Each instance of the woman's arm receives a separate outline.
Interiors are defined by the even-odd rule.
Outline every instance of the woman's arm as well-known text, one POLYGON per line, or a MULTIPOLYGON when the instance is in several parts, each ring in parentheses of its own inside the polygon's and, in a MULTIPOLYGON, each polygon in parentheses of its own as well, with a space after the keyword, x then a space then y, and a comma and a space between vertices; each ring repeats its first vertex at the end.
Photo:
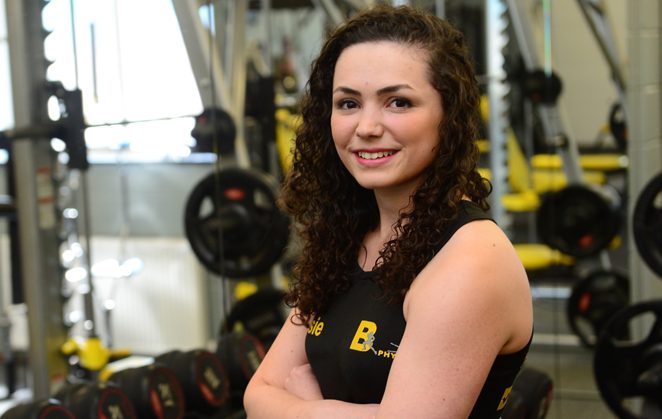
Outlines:
POLYGON ((463 226, 418 276, 408 292, 403 308, 407 324, 390 372, 384 396, 376 418, 468 418, 497 354, 515 352, 527 344, 532 330, 532 308, 528 280, 520 261, 507 237, 490 221, 476 221, 463 226))
POLYGON ((250 419, 309 418, 314 419, 357 418, 355 419, 374 418, 378 405, 362 405, 322 399, 318 384, 308 364, 304 346, 307 327, 293 324, 290 320, 295 312, 291 312, 280 332, 258 369, 250 381, 244 394, 244 409, 250 419))

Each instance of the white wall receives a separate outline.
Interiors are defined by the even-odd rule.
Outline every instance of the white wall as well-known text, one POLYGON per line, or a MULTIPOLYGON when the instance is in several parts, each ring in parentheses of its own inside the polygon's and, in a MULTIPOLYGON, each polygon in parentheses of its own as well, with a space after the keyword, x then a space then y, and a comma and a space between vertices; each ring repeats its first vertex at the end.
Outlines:
MULTIPOLYGON (((563 89, 559 102, 559 108, 567 134, 578 141, 579 145, 591 145, 597 137, 601 129, 608 121, 610 107, 618 98, 617 90, 611 78, 610 69, 590 28, 576 0, 551 1, 551 63, 554 70, 562 79, 563 89)), ((624 72, 627 63, 626 16, 627 2, 622 0, 603 0, 624 72)), ((543 57, 544 23, 542 2, 523 0, 528 7, 530 22, 538 47, 538 55, 542 63, 543 57)))
MULTIPOLYGON (((121 257, 121 253, 125 252, 127 257, 138 257, 143 263, 143 269, 133 276, 126 278, 114 278, 98 275, 94 277, 95 293, 95 330, 107 344, 108 331, 103 320, 101 305, 110 299, 116 304, 111 314, 111 333, 114 348, 130 349, 135 354, 153 356, 172 349, 184 350, 207 347, 213 350, 215 336, 210 336, 210 330, 217 329, 219 325, 210 325, 209 308, 209 276, 192 253, 188 241, 183 238, 131 238, 124 241, 114 237, 93 237, 93 264, 121 257)), ((10 291, 9 238, 5 235, 0 235, 0 282, 2 303, 11 323, 11 347, 16 350, 26 350, 29 344, 27 314, 25 304, 10 305, 10 291)), ((75 295, 63 311, 82 309, 81 295, 75 295)), ((82 336, 80 323, 72 328, 73 336, 82 336)))

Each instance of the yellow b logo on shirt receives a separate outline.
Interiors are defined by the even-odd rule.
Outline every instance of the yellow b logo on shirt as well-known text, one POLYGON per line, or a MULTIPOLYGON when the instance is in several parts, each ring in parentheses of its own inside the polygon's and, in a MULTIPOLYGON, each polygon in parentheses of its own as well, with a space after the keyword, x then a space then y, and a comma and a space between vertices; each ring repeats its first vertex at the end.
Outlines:
POLYGON ((502 396, 499 406, 497 407, 497 411, 504 409, 512 389, 512 386, 511 386, 507 388, 506 388, 502 396))
POLYGON ((363 352, 366 352, 371 349, 375 338, 374 335, 377 329, 377 325, 373 322, 365 320, 362 320, 358 327, 353 339, 350 345, 350 349, 363 352))

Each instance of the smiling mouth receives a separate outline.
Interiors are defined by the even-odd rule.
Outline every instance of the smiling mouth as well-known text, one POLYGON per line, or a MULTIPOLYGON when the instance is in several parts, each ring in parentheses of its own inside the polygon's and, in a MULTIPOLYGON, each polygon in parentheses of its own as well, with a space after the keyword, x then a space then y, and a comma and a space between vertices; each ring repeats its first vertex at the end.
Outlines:
POLYGON ((365 152, 361 151, 357 153, 360 158, 368 160, 373 160, 382 158, 390 156, 394 154, 396 152, 392 151, 368 152, 365 152))

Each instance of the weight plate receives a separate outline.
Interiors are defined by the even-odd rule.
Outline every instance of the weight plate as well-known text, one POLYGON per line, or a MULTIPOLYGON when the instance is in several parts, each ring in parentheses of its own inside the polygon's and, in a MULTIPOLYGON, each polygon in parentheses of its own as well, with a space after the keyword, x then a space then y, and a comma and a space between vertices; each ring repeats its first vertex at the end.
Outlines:
POLYGON ((621 218, 616 209, 615 198, 606 195, 591 187, 579 185, 571 185, 563 189, 545 195, 536 214, 537 229, 540 239, 549 246, 564 253, 577 258, 582 258, 592 256, 607 248, 618 232, 620 226, 621 218))
POLYGON ((633 234, 635 243, 639 253, 644 261, 656 274, 662 278, 662 173, 660 173, 646 184, 639 196, 636 202, 633 214, 633 234))
POLYGON ((614 313, 628 305, 630 300, 630 282, 625 275, 615 271, 600 269, 579 280, 573 285, 571 295, 567 301, 566 310, 567 318, 571 329, 579 338, 582 344, 589 348, 594 347, 598 336, 604 325, 614 313))
POLYGON ((510 394, 509 394, 507 402, 501 414, 501 419, 527 419, 527 406, 522 396, 512 390, 510 394))
POLYGON ((506 405, 507 408, 513 397, 523 404, 524 409, 520 416, 514 416, 502 415, 503 419, 544 419, 547 415, 553 395, 553 383, 551 377, 547 374, 541 371, 527 367, 523 367, 515 379, 510 397, 506 405))
POLYGON ((662 371, 662 301, 657 300, 638 303, 627 307, 615 313, 605 325, 596 344, 594 358, 594 372, 596 383, 602 397, 608 406, 619 418, 632 419, 662 417, 662 382, 660 378, 662 371), (632 338, 630 332, 646 330, 641 339, 632 338), (643 403, 631 403, 635 401, 643 403))
POLYGON ((194 253, 204 266, 216 274, 234 279, 250 277, 266 273, 281 258, 289 238, 289 218, 276 207, 276 194, 277 186, 274 180, 261 172, 236 168, 228 168, 210 174, 197 184, 188 198, 185 209, 185 232, 194 253))
POLYGON ((195 125, 190 135, 196 140, 196 145, 192 149, 193 152, 201 152, 210 153, 214 152, 221 155, 233 155, 235 150, 234 144, 236 136, 236 127, 232 116, 226 111, 220 108, 205 108, 202 113, 195 118, 195 125))
POLYGON ((627 153, 627 126, 624 113, 621 103, 617 102, 611 106, 609 117, 609 130, 616 142, 616 144, 620 152, 627 153))
POLYGON ((248 332, 260 340, 266 349, 269 348, 279 332, 286 318, 286 314, 283 308, 284 291, 275 289, 261 289, 243 299, 236 302, 228 315, 224 323, 222 333, 228 333, 234 331, 237 327, 248 332))
POLYGON ((541 69, 536 69, 524 74, 522 82, 525 94, 534 104, 544 104, 551 105, 555 104, 562 91, 562 83, 557 74, 553 73, 549 74, 545 71, 541 69))

